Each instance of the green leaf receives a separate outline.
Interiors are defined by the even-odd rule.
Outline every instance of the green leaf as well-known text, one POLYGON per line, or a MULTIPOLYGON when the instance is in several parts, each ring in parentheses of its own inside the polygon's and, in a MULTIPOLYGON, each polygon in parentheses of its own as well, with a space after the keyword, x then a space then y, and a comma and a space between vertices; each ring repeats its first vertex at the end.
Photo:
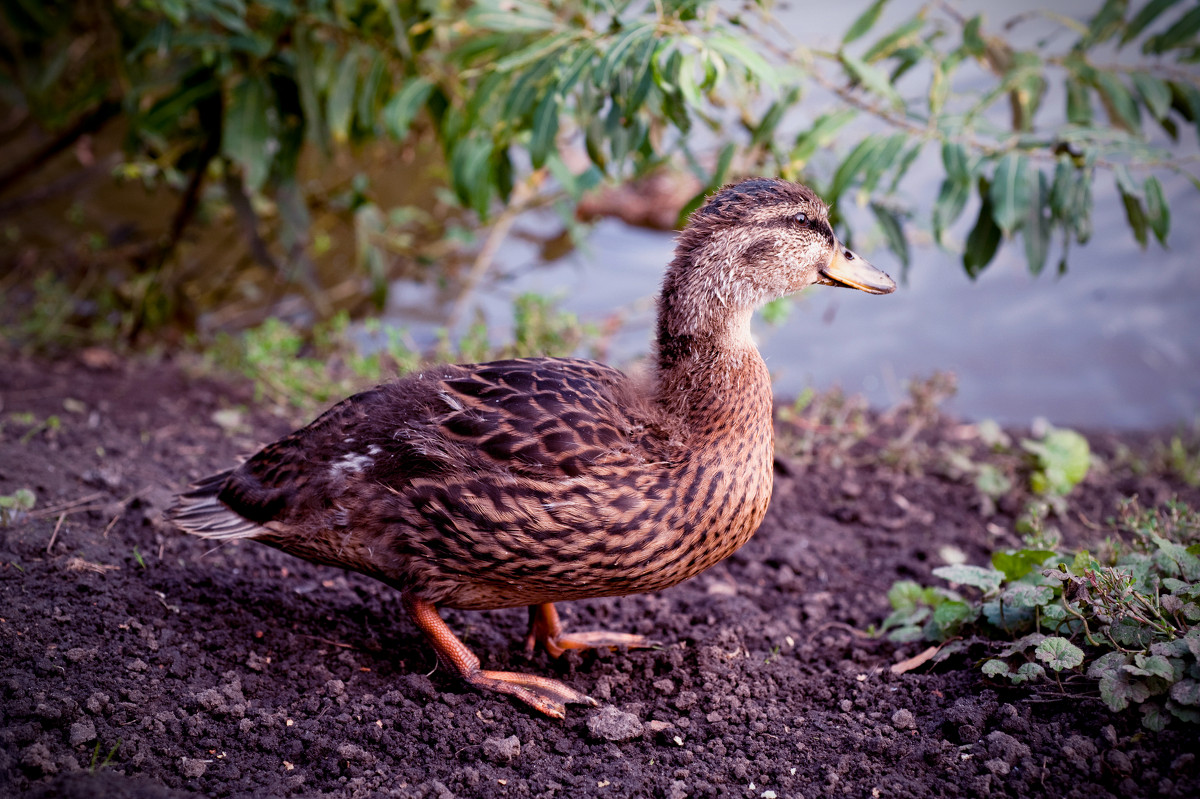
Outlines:
POLYGON ((1170 226, 1170 209, 1164 195, 1161 184, 1155 176, 1151 175, 1144 181, 1144 190, 1146 202, 1146 215, 1150 226, 1160 244, 1165 245, 1170 226))
POLYGON ((1117 185, 1126 214, 1127 220, 1139 245, 1144 249, 1148 242, 1148 230, 1149 226, 1147 216, 1140 199, 1135 192, 1129 189, 1129 183, 1120 179, 1120 170, 1114 170, 1117 175, 1117 185))
POLYGON ((882 230, 889 249, 901 262, 904 267, 908 267, 910 262, 910 254, 908 241, 904 234, 900 217, 895 211, 885 206, 873 202, 870 205, 876 219, 882 230))
POLYGON ((1137 37, 1165 11, 1178 2, 1178 0, 1152 0, 1137 12, 1127 24, 1121 39, 1121 45, 1126 44, 1137 37))
POLYGON ((1033 189, 1028 158, 1019 152, 1010 152, 1003 157, 997 166, 990 190, 990 197, 995 221, 1002 231, 1009 234, 1027 217, 1032 200, 1033 189))
POLYGON ((1007 607, 1020 608, 1031 608, 1045 605, 1054 600, 1054 590, 1048 586, 1039 586, 1026 583, 1015 583, 1006 588, 1001 595, 1001 599, 1007 607))
POLYGON ((1131 617, 1121 616, 1114 620, 1109 629, 1109 633, 1117 643, 1130 648, 1145 648, 1151 644, 1153 637, 1153 632, 1139 621, 1131 617))
POLYGON ((1090 91, 1087 85, 1080 81, 1069 77, 1066 82, 1067 96, 1067 117, 1069 122, 1074 125, 1087 126, 1092 123, 1092 111, 1090 91))
POLYGON ((1200 706, 1200 682, 1194 679, 1186 678, 1174 684, 1170 690, 1170 698, 1181 705, 1196 706, 1200 706))
MULTIPOLYGON (((974 482, 975 487, 981 494, 994 500, 998 499, 1008 493, 1013 487, 1012 482, 1006 474, 994 465, 985 463, 979 466, 974 482)), ((1015 579, 1003 568, 995 562, 996 555, 1004 555, 996 552, 993 556, 993 565, 1005 572, 1009 579, 1015 579)))
POLYGON ((1170 87, 1166 82, 1146 72, 1140 71, 1131 72, 1131 79, 1153 117, 1157 120, 1164 120, 1171 109, 1172 95, 1170 87))
POLYGON ((420 76, 408 79, 397 93, 393 95, 383 109, 383 118, 386 129, 393 138, 400 140, 407 137, 411 124, 427 100, 433 88, 433 82, 428 78, 420 76))
POLYGON ((862 57, 869 63, 877 61, 892 55, 898 49, 914 44, 919 40, 917 36, 925 26, 925 20, 921 14, 912 18, 891 32, 886 34, 873 44, 862 57))
POLYGON ((493 71, 505 73, 523 70, 536 62, 546 59, 561 49, 571 44, 576 40, 577 34, 570 32, 562 32, 549 36, 533 39, 530 45, 512 52, 496 61, 492 66, 493 71))
POLYGON ((1045 675, 1045 670, 1039 663, 1024 663, 1010 677, 1013 684, 1020 684, 1026 682, 1036 682, 1042 679, 1045 675))
POLYGON ((529 0, 478 0, 466 14, 466 22, 472 28, 488 31, 516 33, 536 33, 551 30, 559 25, 554 13, 553 8, 547 5, 529 0))
POLYGON ((306 132, 317 144, 324 154, 330 150, 329 133, 319 99, 319 92, 317 86, 316 69, 311 42, 312 32, 307 25, 297 25, 292 35, 296 74, 296 80, 299 91, 301 106, 305 119, 306 132))
POLYGON ((473 134, 458 142, 451 155, 450 161, 452 185, 458 197, 463 204, 475 210, 481 217, 486 216, 493 187, 490 164, 494 143, 483 135, 473 134))
POLYGON ((530 151, 531 162, 534 168, 540 168, 544 165, 547 155, 554 146, 559 124, 559 104, 557 94, 553 91, 549 91, 539 104, 534 113, 530 151))
POLYGON ((1007 676, 1010 671, 1010 667, 1005 661, 997 659, 989 659, 982 664, 982 672, 987 676, 993 677, 996 676, 1007 676))
POLYGON ((1090 464, 1090 448, 1086 439, 1074 431, 1066 429, 1051 429, 1042 441, 1022 440, 1022 447, 1036 456, 1038 469, 1033 476, 1034 490, 1039 493, 1051 493, 1064 496, 1086 477, 1090 464))
POLYGON ((1056 555, 1055 551, 1045 550, 1022 549, 1018 550, 998 551, 994 552, 991 559, 994 567, 1004 573, 1005 579, 1010 582, 1020 579, 1028 574, 1035 568, 1041 567, 1048 559, 1056 555))
POLYGON ((933 230, 935 238, 938 244, 945 246, 944 238, 946 229, 960 216, 969 198, 971 186, 969 180, 956 180, 948 178, 942 182, 933 212, 933 230))
POLYGON ((868 64, 858 57, 844 51, 839 53, 839 58, 849 74, 869 91, 884 98, 894 107, 900 107, 904 105, 903 100, 895 89, 887 73, 872 65, 868 64))
POLYGON ((1168 659, 1160 655, 1154 655, 1146 656, 1139 653, 1135 655, 1135 663, 1123 667, 1125 671, 1136 676, 1155 677, 1171 682, 1175 682, 1175 672, 1168 659))
POLYGON ((1187 44, 1200 30, 1200 5, 1183 16, 1171 27, 1161 34, 1148 38, 1143 47, 1143 52, 1159 54, 1179 46, 1187 44))
POLYGON ((779 81, 778 70, 744 40, 731 35, 718 33, 709 37, 707 43, 712 49, 721 53, 734 62, 739 64, 765 87, 773 91, 778 89, 779 81))
POLYGON ((887 0, 875 0, 860 16, 855 19, 843 37, 842 44, 846 45, 860 38, 868 32, 877 21, 887 0))
POLYGON ((1001 230, 994 221, 987 181, 981 178, 979 186, 981 199, 981 204, 975 225, 968 236, 963 257, 964 268, 970 278, 976 278, 993 259, 999 246, 1002 236, 1001 230))
POLYGON ((1134 133, 1140 131, 1140 112, 1131 92, 1114 72, 1106 70, 1096 70, 1096 86, 1099 90, 1112 123, 1134 133))
POLYGON ((270 92, 266 83, 259 75, 248 75, 234 88, 229 101, 222 133, 222 153, 242 168, 246 187, 252 194, 260 189, 268 176, 273 156, 273 150, 269 145, 270 132, 267 113, 270 92))
POLYGON ((935 576, 956 584, 973 586, 980 589, 986 593, 998 589, 1004 577, 1003 573, 992 569, 962 564, 956 564, 935 568, 932 572, 935 576))
POLYGON ((979 614, 978 606, 955 600, 948 600, 939 604, 933 612, 932 621, 942 638, 954 635, 963 625, 971 623, 977 619, 979 614))
POLYGON ((963 49, 971 55, 977 58, 984 56, 987 49, 986 43, 980 31, 982 20, 981 15, 976 15, 966 22, 963 28, 963 49))
POLYGON ((1169 717, 1158 704, 1149 702, 1142 705, 1141 709, 1142 717, 1142 724, 1145 728, 1155 732, 1163 731, 1169 722, 1169 717))
POLYGON ((868 136, 861 141, 849 154, 836 170, 827 199, 831 205, 836 203, 843 192, 850 184, 859 172, 867 166, 882 144, 880 140, 872 136, 868 136))
POLYGON ((328 94, 326 106, 326 117, 334 142, 345 143, 348 139, 350 126, 353 118, 353 112, 358 76, 359 54, 353 50, 343 55, 336 76, 328 94))
POLYGON ((884 172, 890 168, 896 165, 897 159, 908 138, 906 134, 897 133, 886 139, 883 144, 874 154, 865 167, 863 180, 860 190, 860 196, 869 196, 875 189, 884 172))
POLYGON ((1106 40, 1115 34, 1122 23, 1128 0, 1106 0, 1104 5, 1093 18, 1089 27, 1088 33, 1084 41, 1084 46, 1088 47, 1106 40))
POLYGON ((1032 195, 1027 214, 1021 229, 1024 242, 1027 265, 1032 274, 1037 275, 1041 273, 1044 267, 1048 253, 1052 229, 1049 205, 1049 190, 1045 176, 1039 169, 1031 172, 1032 195))
POLYGON ((1035 650, 1035 656, 1057 672, 1066 669, 1072 669, 1081 665, 1084 657, 1083 651, 1068 640, 1060 637, 1048 637, 1041 642, 1035 650))
POLYGON ((794 146, 789 156, 792 168, 801 169, 813 156, 817 151, 822 150, 833 141, 839 131, 850 121, 857 117, 856 112, 848 108, 820 115, 813 123, 812 127, 798 135, 794 146))
POLYGON ((914 581, 908 580, 895 581, 886 595, 894 611, 910 612, 923 605, 929 604, 929 590, 914 581))

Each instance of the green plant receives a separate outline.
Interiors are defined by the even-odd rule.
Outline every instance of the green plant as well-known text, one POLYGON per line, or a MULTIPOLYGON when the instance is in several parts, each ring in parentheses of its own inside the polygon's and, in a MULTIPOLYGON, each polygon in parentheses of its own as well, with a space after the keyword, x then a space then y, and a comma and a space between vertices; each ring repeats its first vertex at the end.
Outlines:
POLYGON ((19 488, 11 495, 0 495, 0 526, 6 526, 19 519, 36 505, 36 497, 33 491, 26 488, 19 488))
MULTIPOLYGON (((389 375, 403 375, 416 369, 426 360, 401 330, 390 329, 385 332, 377 321, 364 324, 363 333, 374 342, 371 348, 364 347, 351 333, 349 315, 343 312, 307 331, 275 317, 240 333, 219 335, 204 355, 208 367, 238 373, 253 380, 256 401, 311 411, 331 401, 380 382, 389 375)), ((514 301, 514 340, 507 345, 491 342, 487 325, 480 321, 470 326, 456 347, 445 334, 430 357, 439 362, 485 361, 490 359, 542 355, 569 355, 597 332, 571 314, 557 309, 553 300, 534 294, 523 294, 514 301)))
POLYGON ((1066 495, 1086 477, 1090 464, 1090 448, 1086 439, 1075 431, 1050 427, 1040 440, 1025 439, 1021 443, 1022 448, 1033 456, 1034 467, 1030 475, 1030 488, 1037 494, 1061 497, 1066 495))
POLYGON ((133 330, 182 299, 162 269, 217 181, 217 198, 235 214, 255 260, 296 287, 311 282, 324 233, 312 225, 314 207, 335 207, 354 219, 360 267, 377 293, 391 233, 382 199, 355 185, 347 202, 312 195, 299 170, 306 156, 388 139, 425 154, 460 205, 489 219, 501 204, 571 203, 605 179, 623 179, 672 162, 694 172, 707 190, 734 173, 768 172, 807 180, 833 205, 834 220, 848 241, 853 206, 869 213, 875 236, 908 265, 908 225, 928 227, 939 244, 963 251, 963 267, 973 277, 991 264, 1002 241, 1021 237, 1029 271, 1041 273, 1055 250, 1064 271, 1070 246, 1092 236, 1093 183, 1110 176, 1138 245, 1168 238, 1172 212, 1159 175, 1178 171, 1199 185, 1192 158, 1172 144, 1200 124, 1200 76, 1186 66, 1196 59, 1200 14, 1186 4, 1154 0, 1134 9, 1124 0, 1109 0, 1083 20, 1041 11, 992 21, 942 2, 926 2, 889 29, 882 26, 886 0, 873 2, 830 47, 793 40, 768 2, 532 0, 364 0, 348 3, 271 0, 166 0, 97 4, 53 0, 4 4, 6 59, 0 60, 0 89, 6 101, 48 131, 46 147, 0 172, 0 191, 35 171, 86 134, 120 122, 127 135, 123 178, 172 187, 179 200, 165 236, 136 254, 148 277, 134 298, 133 330), (944 178, 937 193, 912 204, 903 189, 909 168, 929 150, 940 152, 944 178), (975 197, 979 210, 964 243, 955 242, 953 228, 975 197), (1044 106, 1052 97, 1064 97, 1065 120, 1044 106), (1028 48, 1015 43, 1034 24, 1042 26, 1028 48), (1158 146, 1150 128, 1161 129, 1170 145, 1158 146), (261 231, 270 216, 271 242, 261 231))
POLYGON ((122 739, 118 739, 117 743, 110 749, 102 761, 98 762, 101 744, 97 740, 93 753, 89 767, 89 771, 93 773, 108 766, 113 760, 122 743, 122 739))
POLYGON ((881 627, 895 640, 943 640, 966 633, 1017 639, 982 664, 984 675, 1016 684, 1043 680, 1049 668, 1061 690, 1065 679, 1096 681, 1100 699, 1113 711, 1140 704, 1144 726, 1160 730, 1171 718, 1200 723, 1200 514, 1177 500, 1155 509, 1142 509, 1135 499, 1122 502, 1118 518, 1110 521, 1121 544, 1113 546, 1110 561, 1104 564, 1085 551, 1074 553, 1029 548, 994 552, 990 568, 958 564, 934 569, 934 575, 978 595, 971 599, 950 588, 924 587, 912 581, 896 582, 888 596, 894 610, 881 627))

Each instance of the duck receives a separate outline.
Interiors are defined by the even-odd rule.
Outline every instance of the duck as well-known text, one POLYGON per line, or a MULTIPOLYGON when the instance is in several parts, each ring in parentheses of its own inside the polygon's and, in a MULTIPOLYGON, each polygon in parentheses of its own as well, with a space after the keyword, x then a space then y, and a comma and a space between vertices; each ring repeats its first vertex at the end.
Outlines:
POLYGON ((779 178, 752 178, 724 186, 706 199, 681 230, 659 294, 652 365, 640 379, 591 359, 538 357, 431 367, 344 399, 308 425, 266 446, 237 466, 202 479, 178 496, 165 516, 185 532, 215 540, 252 539, 308 561, 357 571, 399 590, 402 607, 449 672, 478 689, 503 693, 550 717, 564 719, 567 704, 596 705, 595 699, 559 680, 532 673, 488 670, 442 619, 438 608, 478 610, 528 606, 527 648, 557 657, 569 649, 650 646, 644 636, 605 630, 565 632, 554 603, 662 590, 699 574, 743 546, 764 519, 772 494, 774 450, 771 377, 751 335, 751 314, 764 303, 819 283, 886 295, 897 287, 892 278, 841 244, 830 223, 828 208, 811 188, 779 178))

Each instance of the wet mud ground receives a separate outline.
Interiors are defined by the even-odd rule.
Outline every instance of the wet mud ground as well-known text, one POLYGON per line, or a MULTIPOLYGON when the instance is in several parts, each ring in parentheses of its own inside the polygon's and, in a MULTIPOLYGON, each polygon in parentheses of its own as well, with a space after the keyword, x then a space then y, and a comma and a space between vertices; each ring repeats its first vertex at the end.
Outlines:
MULTIPOLYGON (((867 417, 865 431, 846 438, 833 426, 782 427, 774 499, 765 523, 747 546, 715 569, 662 593, 559 605, 569 629, 605 628, 653 636, 660 649, 570 653, 558 661, 524 655, 524 611, 444 612, 447 621, 490 667, 552 675, 598 698, 602 708, 571 707, 565 722, 541 718, 500 695, 479 693, 445 675, 402 611, 398 593, 365 577, 305 563, 248 541, 219 546, 175 532, 159 518, 173 492, 292 428, 290 422, 254 408, 248 386, 192 376, 172 364, 13 360, 0 371, 0 496, 26 486, 39 498, 32 515, 0 529, 0 796, 37 796, 796 797, 1056 796, 1193 797, 1200 795, 1200 735, 1176 722, 1161 734, 1142 730, 1137 713, 1109 714, 1091 690, 1066 698, 1053 683, 1029 692, 991 683, 977 670, 990 645, 974 640, 947 660, 895 675, 889 667, 925 648, 856 635, 888 614, 886 591, 897 578, 926 580, 951 546, 979 564, 997 544, 1010 544, 1019 496, 984 518, 973 486, 929 465, 946 446, 973 446, 971 428, 938 418, 910 440, 916 464, 878 456, 912 427, 902 414, 867 417)), ((1144 506, 1178 496, 1197 506, 1200 493, 1164 474, 1133 469, 1119 451, 1148 452, 1151 436, 1091 434, 1100 463, 1073 495, 1061 525, 1069 542, 1089 542, 1121 496, 1138 494, 1144 506)))

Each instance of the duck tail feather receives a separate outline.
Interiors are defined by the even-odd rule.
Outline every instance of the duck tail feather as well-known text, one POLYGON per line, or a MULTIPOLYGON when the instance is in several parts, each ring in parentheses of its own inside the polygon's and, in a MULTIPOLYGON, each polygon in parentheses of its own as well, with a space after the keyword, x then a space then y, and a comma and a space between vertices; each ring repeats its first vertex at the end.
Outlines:
POLYGON ((232 472, 232 469, 207 477, 190 486, 190 490, 176 497, 176 502, 165 512, 164 517, 184 531, 204 538, 219 539, 253 538, 267 532, 262 526, 238 514, 218 498, 221 491, 232 472))

